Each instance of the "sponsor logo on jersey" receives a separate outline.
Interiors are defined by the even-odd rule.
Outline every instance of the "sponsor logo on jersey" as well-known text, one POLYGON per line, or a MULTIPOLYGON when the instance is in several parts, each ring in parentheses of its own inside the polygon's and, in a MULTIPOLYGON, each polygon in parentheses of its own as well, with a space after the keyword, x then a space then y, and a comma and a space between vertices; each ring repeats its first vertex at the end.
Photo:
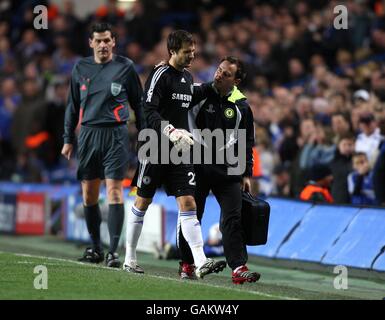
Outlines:
POLYGON ((192 100, 192 95, 185 94, 173 93, 172 95, 172 99, 174 100, 178 100, 182 101, 191 102, 192 100))
POLYGON ((182 77, 181 82, 182 83, 186 83, 186 79, 185 81, 184 77, 182 77))

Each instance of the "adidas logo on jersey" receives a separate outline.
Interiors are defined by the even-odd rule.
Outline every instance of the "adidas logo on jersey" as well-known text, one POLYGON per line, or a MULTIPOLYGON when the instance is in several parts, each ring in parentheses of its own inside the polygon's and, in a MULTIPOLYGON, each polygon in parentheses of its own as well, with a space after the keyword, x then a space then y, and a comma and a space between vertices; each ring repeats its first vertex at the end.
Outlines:
POLYGON ((204 109, 209 113, 215 113, 215 112, 214 108, 212 104, 209 104, 207 109, 204 109))
POLYGON ((186 79, 185 81, 184 77, 182 77, 181 82, 182 83, 186 83, 186 79))

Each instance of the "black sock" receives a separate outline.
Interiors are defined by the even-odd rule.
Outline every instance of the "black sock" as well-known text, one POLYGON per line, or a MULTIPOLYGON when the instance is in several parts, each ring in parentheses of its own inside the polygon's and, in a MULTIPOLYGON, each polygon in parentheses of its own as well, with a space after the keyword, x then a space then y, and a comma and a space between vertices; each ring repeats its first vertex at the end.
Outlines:
POLYGON ((124 204, 110 204, 109 207, 108 222, 108 226, 110 237, 110 243, 109 252, 113 252, 112 253, 116 252, 118 246, 121 233, 124 221, 124 204))
POLYGON ((102 250, 100 239, 100 234, 101 214, 100 209, 98 204, 91 206, 84 206, 84 213, 87 226, 92 242, 94 251, 95 250, 101 252, 102 250))

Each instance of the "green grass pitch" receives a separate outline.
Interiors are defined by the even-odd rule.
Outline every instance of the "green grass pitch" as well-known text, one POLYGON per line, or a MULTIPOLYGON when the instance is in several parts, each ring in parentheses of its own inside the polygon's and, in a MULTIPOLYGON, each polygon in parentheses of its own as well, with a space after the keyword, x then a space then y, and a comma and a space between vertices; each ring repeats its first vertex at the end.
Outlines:
POLYGON ((349 288, 345 290, 336 290, 333 286, 333 280, 336 275, 331 272, 312 272, 273 266, 261 266, 251 259, 249 265, 250 269, 257 270, 262 274, 260 281, 252 284, 232 285, 229 267, 219 274, 209 275, 202 280, 196 281, 185 281, 178 279, 177 270, 178 262, 174 260, 157 260, 150 254, 139 254, 139 262, 145 269, 145 275, 130 274, 120 269, 110 269, 101 265, 91 265, 77 262, 76 258, 80 256, 84 248, 50 237, 17 237, 0 235, 0 299, 63 299, 80 300, 84 299, 139 300, 257 300, 266 299, 270 300, 295 299, 382 299, 385 295, 385 281, 381 279, 368 279, 349 277, 349 288), (34 279, 39 275, 34 272, 34 268, 40 265, 46 266, 48 275, 47 289, 34 289, 34 279))

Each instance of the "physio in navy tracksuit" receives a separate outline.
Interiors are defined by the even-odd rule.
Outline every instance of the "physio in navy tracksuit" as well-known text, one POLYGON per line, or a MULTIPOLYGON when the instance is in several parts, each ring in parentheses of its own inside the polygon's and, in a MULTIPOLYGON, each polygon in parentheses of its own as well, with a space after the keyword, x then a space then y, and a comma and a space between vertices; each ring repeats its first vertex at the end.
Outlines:
MULTIPOLYGON (((201 164, 195 165, 196 179, 196 187, 195 198, 197 206, 197 217, 201 221, 204 211, 206 199, 211 190, 221 207, 220 229, 223 236, 224 253, 228 264, 233 269, 232 278, 234 283, 252 282, 258 280, 260 276, 257 272, 250 272, 246 265, 248 257, 241 222, 242 189, 250 192, 250 180, 253 165, 252 148, 254 144, 254 128, 252 112, 245 97, 237 86, 245 77, 244 67, 241 61, 235 57, 225 57, 221 62, 215 74, 214 83, 201 85, 203 90, 208 86, 212 86, 206 97, 197 104, 193 106, 189 112, 189 120, 190 130, 194 135, 194 139, 204 145, 204 139, 196 135, 195 129, 208 129, 212 131, 219 129, 226 133, 226 129, 231 135, 224 134, 224 141, 220 141, 219 145, 213 142, 211 152, 213 156, 212 164, 201 164), (240 150, 238 144, 243 143, 246 154, 243 158, 245 162, 245 170, 236 174, 231 173, 231 164, 227 161, 226 153, 233 146, 235 151, 240 150), (218 155, 221 148, 225 151, 224 163, 220 164, 218 155), (239 132, 243 128, 246 134, 245 141, 239 140, 239 132)), ((189 271, 193 262, 190 250, 180 231, 179 236, 179 247, 182 260, 180 273, 182 277, 188 278, 189 271)), ((194 95, 199 92, 199 88, 195 88, 194 95)), ((237 159, 241 159, 240 154, 236 154, 237 159)))

